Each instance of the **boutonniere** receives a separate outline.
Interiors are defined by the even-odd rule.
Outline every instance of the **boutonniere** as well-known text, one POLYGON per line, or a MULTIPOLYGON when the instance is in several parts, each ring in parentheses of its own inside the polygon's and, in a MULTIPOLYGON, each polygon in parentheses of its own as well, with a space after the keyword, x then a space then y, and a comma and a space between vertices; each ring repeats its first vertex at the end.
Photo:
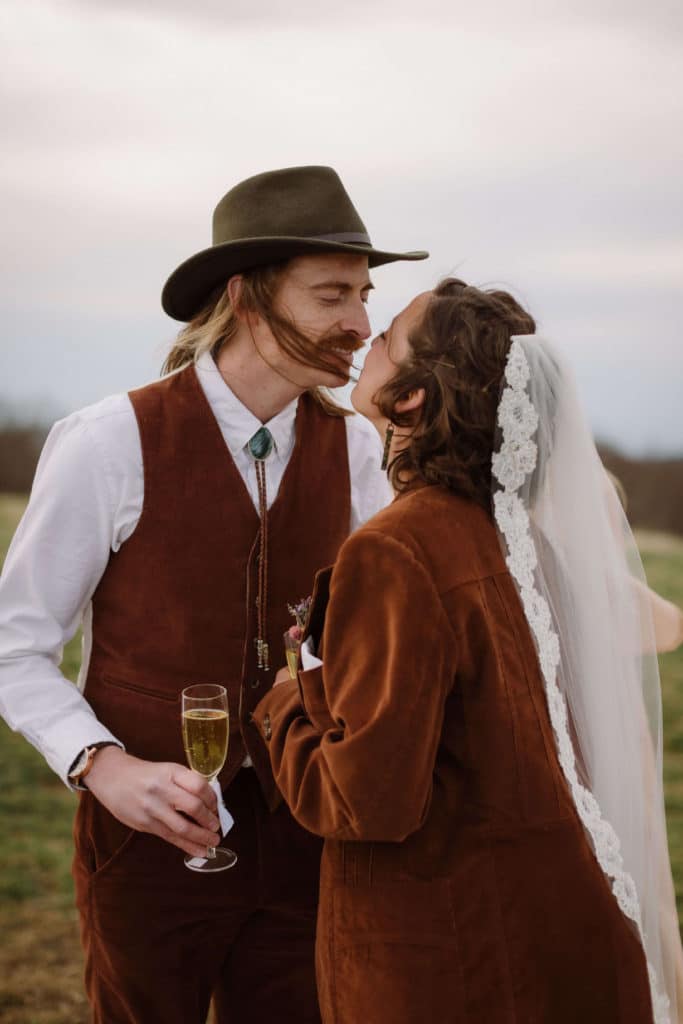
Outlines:
POLYGON ((288 604, 288 610, 296 621, 284 634, 284 642, 287 665, 292 678, 296 680, 298 670, 299 654, 305 626, 312 600, 310 596, 292 605, 288 604))

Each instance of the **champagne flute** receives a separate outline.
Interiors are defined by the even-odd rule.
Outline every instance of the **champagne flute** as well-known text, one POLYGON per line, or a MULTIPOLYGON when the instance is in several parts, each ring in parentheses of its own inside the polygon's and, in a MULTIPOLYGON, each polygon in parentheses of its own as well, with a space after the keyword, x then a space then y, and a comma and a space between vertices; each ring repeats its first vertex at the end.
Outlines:
MULTIPOLYGON (((185 688, 182 692, 182 733, 185 752, 190 767, 209 782, 214 782, 223 766, 227 755, 229 731, 229 714, 226 688, 211 684, 199 684, 185 688)), ((203 873, 226 870, 236 863, 237 857, 234 851, 221 847, 207 849, 207 859, 186 855, 184 863, 189 869, 203 873)))
POLYGON ((301 627, 297 625, 290 627, 284 634, 284 642, 286 662, 289 672, 290 678, 297 679, 298 673, 302 631, 301 627))

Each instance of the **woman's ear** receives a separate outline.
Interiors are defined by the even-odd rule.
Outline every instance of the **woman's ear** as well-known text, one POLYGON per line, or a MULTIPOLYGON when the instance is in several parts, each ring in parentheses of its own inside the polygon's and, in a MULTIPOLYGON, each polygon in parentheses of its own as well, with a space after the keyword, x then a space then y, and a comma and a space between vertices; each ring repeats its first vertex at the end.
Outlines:
POLYGON ((426 396, 425 388, 418 388, 409 392, 406 397, 395 402, 394 407, 395 411, 402 414, 403 413, 419 410, 424 404, 426 396))

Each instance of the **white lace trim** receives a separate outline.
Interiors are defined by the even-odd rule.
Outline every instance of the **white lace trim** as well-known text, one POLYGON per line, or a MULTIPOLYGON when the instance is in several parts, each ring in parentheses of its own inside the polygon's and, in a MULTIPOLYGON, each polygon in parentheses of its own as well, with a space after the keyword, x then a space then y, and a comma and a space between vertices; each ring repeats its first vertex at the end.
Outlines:
MULTIPOLYGON (((513 340, 507 359, 505 378, 507 383, 498 407, 498 424, 502 431, 502 443, 492 460, 492 473, 504 489, 493 496, 496 523, 505 539, 508 552, 506 562, 510 572, 518 586, 524 610, 536 642, 560 764, 568 783, 581 821, 591 837, 598 862, 611 883, 612 891, 623 913, 635 923, 642 940, 643 935, 639 899, 634 880, 624 867, 618 836, 610 823, 604 819, 595 797, 581 782, 577 773, 575 754, 570 737, 566 702, 557 684, 557 671, 560 660, 560 647, 548 603, 535 586, 534 571, 537 565, 537 554, 530 532, 530 519, 524 503, 517 492, 535 468, 538 448, 533 438, 538 426, 538 415, 525 390, 530 377, 529 366, 521 344, 513 340)), ((655 971, 648 960, 648 969, 655 1024, 670 1024, 669 998, 659 992, 655 971)))

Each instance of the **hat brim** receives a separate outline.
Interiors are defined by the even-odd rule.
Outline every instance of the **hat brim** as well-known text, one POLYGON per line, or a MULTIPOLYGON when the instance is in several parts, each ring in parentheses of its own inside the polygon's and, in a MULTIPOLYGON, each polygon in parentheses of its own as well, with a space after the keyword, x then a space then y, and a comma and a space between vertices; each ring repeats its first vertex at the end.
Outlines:
POLYGON ((212 291, 237 273, 311 253, 351 253, 366 256, 370 268, 397 261, 416 261, 426 259, 430 253, 423 251, 397 253, 380 250, 368 245, 337 242, 311 238, 287 237, 259 237, 224 243, 201 251, 182 263, 170 276, 163 287, 161 300, 163 309, 170 317, 183 322, 189 321, 197 314, 212 291))

